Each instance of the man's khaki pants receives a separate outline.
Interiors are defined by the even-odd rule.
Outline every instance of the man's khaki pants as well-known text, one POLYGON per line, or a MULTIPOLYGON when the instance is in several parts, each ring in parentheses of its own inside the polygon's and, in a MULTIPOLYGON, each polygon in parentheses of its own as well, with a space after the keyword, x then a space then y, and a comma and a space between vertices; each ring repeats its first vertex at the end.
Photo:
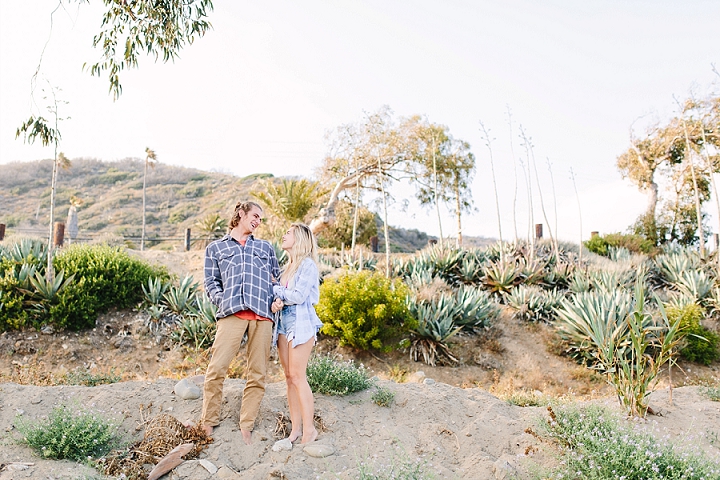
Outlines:
POLYGON ((239 425, 242 430, 252 431, 264 393, 267 367, 271 347, 273 323, 269 321, 255 320, 243 320, 233 315, 218 320, 215 338, 212 348, 212 357, 205 376, 203 406, 201 424, 214 427, 219 424, 222 402, 222 388, 230 363, 239 351, 242 338, 248 330, 246 381, 241 404, 239 425))

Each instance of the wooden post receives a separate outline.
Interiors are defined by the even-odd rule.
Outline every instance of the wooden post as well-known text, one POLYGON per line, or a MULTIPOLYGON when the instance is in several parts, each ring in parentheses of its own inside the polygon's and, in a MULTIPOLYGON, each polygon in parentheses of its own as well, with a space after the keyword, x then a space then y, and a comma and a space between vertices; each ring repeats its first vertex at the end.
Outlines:
POLYGON ((370 241, 371 251, 377 253, 379 250, 379 240, 377 236, 371 236, 370 241))
POLYGON ((599 234, 599 232, 597 231, 592 231, 591 234, 591 238, 597 237, 599 234))
MULTIPOLYGON (((714 244, 715 249, 717 252, 720 248, 720 236, 718 233, 714 233, 716 234, 713 234, 714 244)), ((2 236, 0 233, 0 240, 2 240, 2 236)), ((5 227, 2 225, 0 225, 0 228, 5 227)))
POLYGON ((6 225, 1 223, 0 224, 0 240, 1 242, 4 238, 6 225))
POLYGON ((187 228, 185 232, 185 236, 184 243, 185 251, 189 251, 190 250, 191 238, 191 229, 187 228))
POLYGON ((64 241, 64 236, 65 224, 62 222, 54 222, 53 241, 53 245, 56 247, 62 246, 64 241))
POLYGON ((535 224, 535 238, 538 239, 542 239, 543 237, 543 225, 541 224, 535 224))

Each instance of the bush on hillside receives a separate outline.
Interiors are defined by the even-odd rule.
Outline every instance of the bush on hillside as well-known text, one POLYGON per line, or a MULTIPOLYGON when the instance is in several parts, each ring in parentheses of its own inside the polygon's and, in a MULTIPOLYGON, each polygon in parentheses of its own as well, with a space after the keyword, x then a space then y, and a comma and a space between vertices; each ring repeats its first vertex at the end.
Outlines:
POLYGON ((584 244, 590 251, 603 256, 608 256, 612 247, 616 248, 624 248, 633 253, 651 254, 656 250, 653 242, 640 235, 634 234, 611 233, 603 236, 599 235, 594 236, 584 244))
POLYGON ((105 245, 74 245, 60 252, 54 259, 54 265, 57 270, 64 270, 68 276, 75 275, 75 281, 59 294, 59 301, 51 310, 52 323, 59 327, 77 330, 94 326, 98 314, 112 307, 125 308, 136 305, 143 297, 142 287, 150 278, 155 277, 167 280, 169 275, 164 267, 153 266, 139 259, 130 256, 124 248, 105 245))
POLYGON ((409 316, 405 300, 409 291, 400 279, 393 281, 380 274, 367 271, 347 273, 339 277, 326 279, 320 287, 320 301, 316 307, 317 314, 323 323, 322 333, 339 338, 341 345, 347 345, 363 350, 374 349, 386 351, 392 348, 388 342, 407 331, 409 316))
POLYGON ((687 332, 682 347, 680 350, 680 355, 687 360, 705 365, 710 365, 711 363, 720 359, 720 351, 718 347, 720 344, 720 336, 714 332, 702 326, 700 322, 704 315, 703 308, 693 302, 683 306, 672 306, 667 308, 668 317, 672 320, 676 320, 680 317, 680 328, 687 332))

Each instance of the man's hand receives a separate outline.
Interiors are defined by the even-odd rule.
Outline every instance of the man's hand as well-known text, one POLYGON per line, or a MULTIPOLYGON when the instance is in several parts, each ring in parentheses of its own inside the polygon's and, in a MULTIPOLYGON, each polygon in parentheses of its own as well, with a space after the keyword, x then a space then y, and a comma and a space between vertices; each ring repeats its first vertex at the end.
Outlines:
POLYGON ((274 314, 275 313, 281 310, 284 306, 283 301, 279 298, 275 298, 271 306, 271 310, 274 314))

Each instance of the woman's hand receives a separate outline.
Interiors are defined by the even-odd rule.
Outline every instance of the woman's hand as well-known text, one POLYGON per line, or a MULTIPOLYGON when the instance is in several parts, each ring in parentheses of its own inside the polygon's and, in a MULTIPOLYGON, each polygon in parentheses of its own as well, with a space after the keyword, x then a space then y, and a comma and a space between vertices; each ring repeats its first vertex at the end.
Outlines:
POLYGON ((271 310, 274 314, 275 313, 279 311, 282 310, 283 306, 284 306, 283 301, 279 298, 275 298, 275 299, 271 305, 271 310))

